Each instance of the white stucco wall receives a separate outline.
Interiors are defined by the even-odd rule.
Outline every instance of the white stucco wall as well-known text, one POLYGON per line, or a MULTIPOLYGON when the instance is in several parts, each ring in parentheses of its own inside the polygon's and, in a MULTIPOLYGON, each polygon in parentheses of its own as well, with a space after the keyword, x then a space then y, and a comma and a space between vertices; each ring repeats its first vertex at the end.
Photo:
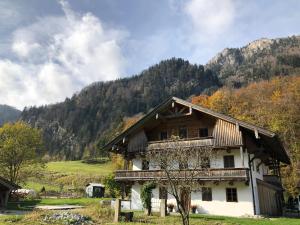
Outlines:
POLYGON ((234 183, 233 187, 226 183, 221 183, 217 186, 211 186, 212 190, 212 201, 202 201, 202 192, 193 192, 191 196, 192 201, 191 202, 192 205, 198 205, 198 210, 197 208, 198 213, 208 214, 221 215, 230 216, 234 216, 253 215, 253 207, 251 193, 251 188, 243 183, 234 183), (237 194, 238 202, 226 202, 226 188, 237 188, 237 194))
POLYGON ((131 206, 133 210, 142 210, 143 208, 140 196, 141 185, 139 184, 134 184, 133 186, 132 184, 131 193, 131 206))
POLYGON ((139 158, 134 158, 132 161, 132 166, 133 164, 132 169, 133 170, 141 170, 142 168, 142 160, 139 158))
MULTIPOLYGON (((236 183, 232 186, 228 185, 228 183, 222 182, 218 185, 211 185, 212 191, 212 201, 202 201, 202 192, 193 192, 191 196, 191 204, 198 206, 197 212, 199 213, 208 214, 230 216, 236 216, 253 215, 253 208, 251 190, 250 186, 246 186, 244 182, 236 183), (226 202, 226 188, 237 188, 238 202, 226 202)), ((137 184, 132 186, 132 194, 131 198, 132 202, 132 209, 137 210, 141 210, 143 209, 141 201, 139 194, 140 194, 141 185, 137 184)), ((151 202, 152 202, 152 211, 159 211, 159 188, 153 189, 151 202)), ((168 194, 168 198, 167 203, 173 203, 176 207, 176 201, 172 195, 168 194)))
MULTIPOLYGON (((237 168, 241 168, 248 167, 247 158, 248 157, 245 152, 243 157, 241 157, 240 150, 241 149, 234 149, 227 152, 226 150, 222 150, 216 151, 216 154, 215 154, 211 157, 210 162, 211 168, 224 168, 224 162, 223 157, 226 155, 232 155, 234 156, 235 166, 237 168)), ((132 160, 133 164, 133 170, 141 170, 142 166, 142 162, 141 158, 136 158, 132 160)), ((159 169, 157 166, 156 168, 150 160, 149 167, 149 169, 152 170, 159 169)), ((174 169, 178 167, 178 166, 174 167, 174 169)), ((193 158, 190 159, 193 160, 193 158)))

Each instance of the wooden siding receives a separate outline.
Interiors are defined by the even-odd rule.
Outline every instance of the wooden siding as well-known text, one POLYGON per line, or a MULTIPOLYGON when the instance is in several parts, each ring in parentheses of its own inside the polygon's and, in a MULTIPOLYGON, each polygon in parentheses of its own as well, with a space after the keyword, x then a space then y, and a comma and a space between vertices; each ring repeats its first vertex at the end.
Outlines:
POLYGON ((243 144, 242 141, 242 135, 240 130, 239 132, 237 125, 230 123, 220 119, 218 119, 215 126, 213 131, 214 145, 216 147, 234 146, 238 146, 243 144))
POLYGON ((144 130, 141 130, 141 131, 134 135, 129 139, 128 146, 128 152, 144 151, 146 149, 147 143, 147 138, 145 133, 144 130))
POLYGON ((185 116, 177 118, 169 119, 165 121, 162 121, 158 126, 151 130, 147 132, 146 133, 149 140, 150 141, 159 141, 160 139, 160 132, 167 132, 169 139, 172 135, 177 136, 179 135, 178 130, 179 132, 179 128, 183 127, 187 128, 187 137, 190 138, 195 138, 199 137, 199 129, 202 128, 208 128, 208 135, 211 136, 213 131, 214 125, 216 120, 204 114, 199 115, 201 116, 196 116, 194 112, 194 114, 190 116, 185 116))
POLYGON ((279 216, 282 212, 280 196, 280 189, 277 188, 272 185, 266 183, 262 181, 257 179, 257 188, 259 200, 260 215, 279 216))

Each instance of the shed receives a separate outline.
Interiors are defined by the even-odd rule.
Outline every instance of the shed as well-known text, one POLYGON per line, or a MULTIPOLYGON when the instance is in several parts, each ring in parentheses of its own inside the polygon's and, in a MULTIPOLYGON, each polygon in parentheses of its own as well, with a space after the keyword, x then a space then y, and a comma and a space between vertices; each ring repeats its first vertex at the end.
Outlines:
POLYGON ((86 193, 88 197, 95 198, 99 198, 104 197, 105 187, 105 186, 99 183, 90 183, 86 185, 86 193))
POLYGON ((7 205, 8 199, 10 194, 12 190, 17 190, 15 189, 21 188, 19 186, 2 177, 0 177, 0 208, 5 208, 7 205))

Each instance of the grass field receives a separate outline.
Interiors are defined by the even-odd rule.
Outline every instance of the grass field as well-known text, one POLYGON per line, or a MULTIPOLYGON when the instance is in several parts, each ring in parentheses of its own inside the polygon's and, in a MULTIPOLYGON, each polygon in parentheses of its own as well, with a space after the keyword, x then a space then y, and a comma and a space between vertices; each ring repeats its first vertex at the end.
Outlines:
POLYGON ((48 191, 54 191, 59 192, 62 190, 66 191, 71 188, 84 188, 87 182, 100 182, 107 175, 113 172, 114 168, 113 163, 106 159, 98 163, 86 163, 82 161, 62 161, 50 162, 45 165, 45 169, 42 171, 43 177, 32 177, 27 181, 25 185, 22 185, 24 188, 33 189, 38 193, 43 187, 48 191))
POLYGON ((58 161, 56 162, 50 162, 46 164, 46 169, 47 171, 64 173, 73 174, 77 174, 92 175, 97 174, 105 176, 113 171, 113 166, 111 162, 111 161, 101 164, 90 164, 84 163, 81 161, 58 161))

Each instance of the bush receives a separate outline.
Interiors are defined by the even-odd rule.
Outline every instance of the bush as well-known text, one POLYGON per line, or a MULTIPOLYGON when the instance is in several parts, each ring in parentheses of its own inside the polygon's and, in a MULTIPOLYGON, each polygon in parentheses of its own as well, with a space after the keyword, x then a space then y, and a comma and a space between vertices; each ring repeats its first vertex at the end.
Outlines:
POLYGON ((115 178, 113 174, 109 174, 111 175, 107 175, 104 179, 105 191, 106 197, 110 197, 115 198, 121 196, 121 189, 120 185, 116 182, 114 178, 115 178))

